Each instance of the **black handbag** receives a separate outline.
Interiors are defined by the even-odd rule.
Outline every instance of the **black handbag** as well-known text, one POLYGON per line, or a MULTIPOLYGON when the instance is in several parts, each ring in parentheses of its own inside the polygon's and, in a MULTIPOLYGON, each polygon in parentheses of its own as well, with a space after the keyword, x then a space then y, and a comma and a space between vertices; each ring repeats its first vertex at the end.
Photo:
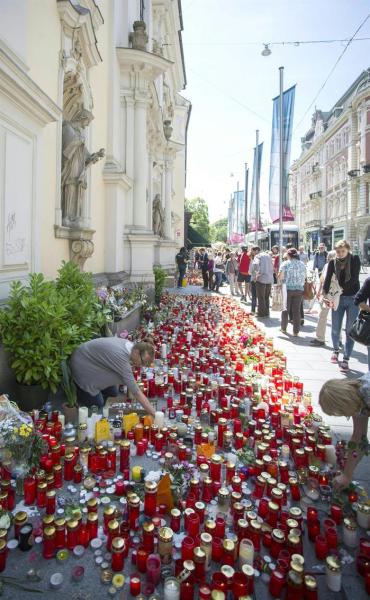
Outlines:
POLYGON ((360 312, 354 322, 352 326, 349 334, 352 339, 361 344, 366 346, 370 346, 370 313, 360 312))

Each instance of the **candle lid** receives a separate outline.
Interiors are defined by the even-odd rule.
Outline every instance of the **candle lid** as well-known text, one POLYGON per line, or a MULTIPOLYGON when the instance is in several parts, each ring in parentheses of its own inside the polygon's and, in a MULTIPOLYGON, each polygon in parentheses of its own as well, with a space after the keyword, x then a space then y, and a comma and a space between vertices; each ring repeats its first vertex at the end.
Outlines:
POLYGON ((63 581, 63 576, 61 573, 57 572, 57 573, 52 574, 50 578, 50 586, 53 588, 58 588, 62 585, 63 581))
POLYGON ((316 590, 317 588, 317 583, 316 578, 310 575, 306 575, 304 578, 304 581, 306 589, 311 590, 316 590))
POLYGON ((65 562, 69 557, 69 551, 66 549, 61 549, 60 551, 59 549, 56 555, 56 560, 59 562, 65 562))
POLYGON ((254 569, 251 565, 247 564, 243 564, 245 565, 242 565, 242 572, 248 577, 253 577, 254 575, 254 569))
POLYGON ((123 588, 125 582, 125 578, 123 575, 119 574, 115 574, 112 579, 112 583, 113 585, 116 589, 120 589, 123 588))
POLYGON ((341 565, 338 559, 334 556, 328 556, 326 559, 326 565, 328 569, 332 572, 339 572, 341 568, 341 565))

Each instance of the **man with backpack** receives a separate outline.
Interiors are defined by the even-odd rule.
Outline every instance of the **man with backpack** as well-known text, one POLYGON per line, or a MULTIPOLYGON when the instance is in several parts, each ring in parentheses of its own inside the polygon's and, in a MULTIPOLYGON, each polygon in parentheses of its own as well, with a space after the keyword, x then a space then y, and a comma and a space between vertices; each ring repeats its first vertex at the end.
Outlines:
POLYGON ((176 258, 176 262, 179 274, 177 287, 182 287, 183 281, 186 271, 188 258, 188 254, 185 247, 181 247, 179 252, 177 253, 176 258))

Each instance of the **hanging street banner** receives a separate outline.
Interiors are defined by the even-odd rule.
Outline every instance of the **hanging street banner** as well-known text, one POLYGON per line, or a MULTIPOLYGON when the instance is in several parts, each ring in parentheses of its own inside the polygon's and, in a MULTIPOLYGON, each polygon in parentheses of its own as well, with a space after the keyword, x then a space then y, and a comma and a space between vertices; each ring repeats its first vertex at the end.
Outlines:
POLYGON ((257 160, 257 147, 254 148, 254 159, 253 168, 252 187, 251 198, 249 208, 248 228, 249 232, 255 232, 258 226, 258 230, 263 230, 260 215, 261 212, 260 209, 261 204, 259 202, 258 218, 257 215, 257 190, 259 190, 262 159, 263 147, 263 142, 258 145, 258 161, 257 160), (259 166, 257 168, 257 161, 259 166))
POLYGON ((243 243, 245 240, 244 223, 245 225, 245 196, 243 190, 239 190, 234 192, 230 202, 229 215, 229 243, 236 244, 243 243))
MULTIPOLYGON (((279 107, 279 96, 273 99, 273 111, 272 132, 269 189, 269 209, 272 222, 275 223, 279 221, 279 190, 280 186, 279 182, 280 172, 280 130, 279 107)), ((284 162, 283 185, 283 222, 294 221, 294 216, 289 206, 288 191, 288 174, 290 163, 290 157, 294 110, 295 94, 295 85, 283 93, 283 140, 284 162)))

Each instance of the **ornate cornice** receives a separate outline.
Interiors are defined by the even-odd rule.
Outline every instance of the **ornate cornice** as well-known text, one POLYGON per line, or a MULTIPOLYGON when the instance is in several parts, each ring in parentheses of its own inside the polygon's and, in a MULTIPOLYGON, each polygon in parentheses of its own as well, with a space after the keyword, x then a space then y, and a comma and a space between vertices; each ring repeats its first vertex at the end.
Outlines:
POLYGON ((102 59, 98 49, 97 42, 96 31, 103 22, 103 19, 97 6, 93 2, 94 11, 79 5, 72 4, 70 0, 57 0, 57 6, 62 24, 66 31, 72 37, 75 31, 79 32, 84 54, 84 59, 87 69, 100 63, 102 59))
POLYGON ((18 63, 13 60, 12 55, 5 44, 0 41, 0 91, 5 95, 24 112, 28 114, 38 121, 43 126, 47 124, 58 120, 62 114, 62 110, 27 74, 18 63))
POLYGON ((152 82, 159 76, 163 74, 171 68, 173 64, 172 62, 156 54, 130 48, 117 47, 117 55, 121 71, 132 71, 139 72, 148 82, 152 82))

